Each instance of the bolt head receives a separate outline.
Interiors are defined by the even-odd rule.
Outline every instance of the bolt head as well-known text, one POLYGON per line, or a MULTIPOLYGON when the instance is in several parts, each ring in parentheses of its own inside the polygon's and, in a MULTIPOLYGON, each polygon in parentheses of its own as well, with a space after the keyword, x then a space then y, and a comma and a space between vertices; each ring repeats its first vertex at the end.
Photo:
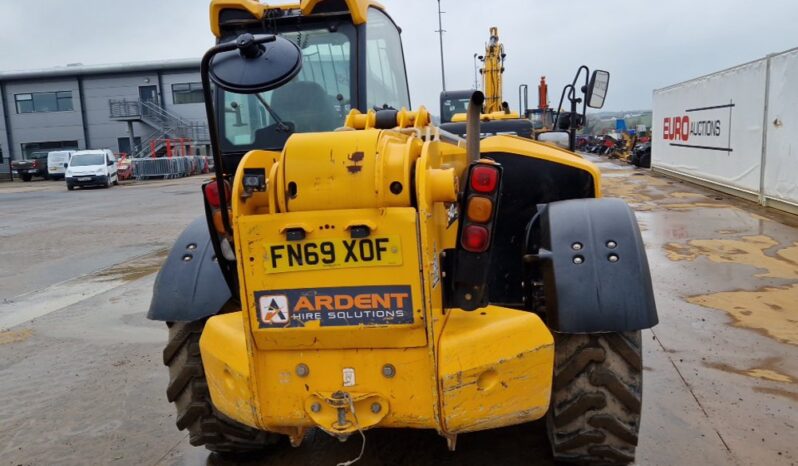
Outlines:
POLYGON ((371 411, 376 414, 377 412, 378 414, 381 410, 381 406, 379 403, 375 402, 371 404, 371 411))
POLYGON ((619 256, 615 254, 611 254, 608 256, 608 260, 613 263, 618 262, 619 260, 619 256))
POLYGON ((583 263, 584 262, 584 258, 581 256, 575 256, 573 259, 573 263, 578 265, 583 263))
POLYGON ((321 407, 320 403, 316 402, 311 405, 311 411, 315 413, 316 413, 320 412, 321 408, 321 407))
POLYGON ((469 301, 474 297, 470 294, 472 293, 465 293, 464 297, 465 299, 465 300, 469 301))
POLYGON ((391 364, 385 364, 382 368, 382 373, 384 377, 388 378, 392 378, 396 375, 396 371, 395 367, 391 364))
POLYGON ((296 374, 300 377, 306 377, 309 373, 309 369, 307 365, 303 363, 301 363, 296 366, 295 370, 296 374))
POLYGON ((571 247, 572 247, 573 250, 577 251, 582 250, 583 246, 582 243, 578 242, 574 242, 571 247))
POLYGON ((617 243, 615 241, 609 240, 611 241, 607 241, 606 245, 608 249, 613 249, 617 247, 617 243))

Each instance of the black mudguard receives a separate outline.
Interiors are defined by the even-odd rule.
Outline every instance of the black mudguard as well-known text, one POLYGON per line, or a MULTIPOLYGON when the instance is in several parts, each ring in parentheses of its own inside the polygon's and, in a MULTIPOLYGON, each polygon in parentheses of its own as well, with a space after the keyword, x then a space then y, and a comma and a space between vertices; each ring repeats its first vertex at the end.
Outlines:
POLYGON ((542 280, 547 324, 552 330, 565 333, 592 333, 633 331, 653 327, 658 321, 650 274, 643 241, 633 212, 625 202, 619 199, 575 199, 540 205, 538 213, 529 224, 526 261, 531 263, 532 274, 542 280))
POLYGON ((191 223, 183 232, 174 245, 158 274, 155 281, 152 299, 147 317, 152 320, 165 321, 193 321, 217 314, 231 298, 231 292, 216 260, 206 219, 202 217, 191 223))

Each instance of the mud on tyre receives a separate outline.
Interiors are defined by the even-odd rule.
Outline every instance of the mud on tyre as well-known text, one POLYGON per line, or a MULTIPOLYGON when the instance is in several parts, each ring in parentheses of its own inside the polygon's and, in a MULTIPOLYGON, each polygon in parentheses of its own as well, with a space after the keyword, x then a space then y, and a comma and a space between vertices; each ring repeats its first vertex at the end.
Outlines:
POLYGON ((642 399, 642 359, 640 330, 635 332, 581 335, 555 334, 555 366, 551 405, 547 420, 548 432, 555 460, 585 464, 627 464, 633 462, 638 438, 642 399))
POLYGON ((189 322, 169 322, 169 340, 163 352, 164 363, 169 369, 170 378, 167 393, 168 401, 175 404, 177 411, 176 426, 181 430, 188 429, 191 446, 204 446, 209 450, 221 453, 246 453, 261 450, 277 442, 281 436, 248 427, 224 416, 213 407, 200 354, 199 340, 205 324, 204 320, 189 322))

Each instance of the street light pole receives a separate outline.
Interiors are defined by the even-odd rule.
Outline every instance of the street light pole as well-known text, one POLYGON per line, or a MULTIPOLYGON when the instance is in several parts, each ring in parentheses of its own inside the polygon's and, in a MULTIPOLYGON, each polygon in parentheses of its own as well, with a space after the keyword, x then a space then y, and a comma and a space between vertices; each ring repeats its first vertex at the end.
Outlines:
POLYGON ((446 91, 445 76, 444 63, 443 40, 443 33, 445 32, 442 28, 442 13, 440 4, 440 0, 437 0, 438 5, 438 9, 439 29, 435 32, 439 32, 440 47, 441 67, 442 89, 444 91, 446 91))

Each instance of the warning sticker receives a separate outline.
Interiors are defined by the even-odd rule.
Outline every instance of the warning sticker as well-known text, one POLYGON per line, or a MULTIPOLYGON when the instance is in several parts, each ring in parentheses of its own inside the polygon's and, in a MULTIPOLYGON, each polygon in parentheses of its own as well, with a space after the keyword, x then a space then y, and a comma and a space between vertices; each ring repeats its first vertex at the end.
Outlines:
POLYGON ((413 308, 410 286, 401 285, 371 286, 301 289, 265 291, 255 292, 255 299, 259 308, 259 328, 302 327, 306 322, 317 321, 323 326, 389 325, 413 323, 413 308))

